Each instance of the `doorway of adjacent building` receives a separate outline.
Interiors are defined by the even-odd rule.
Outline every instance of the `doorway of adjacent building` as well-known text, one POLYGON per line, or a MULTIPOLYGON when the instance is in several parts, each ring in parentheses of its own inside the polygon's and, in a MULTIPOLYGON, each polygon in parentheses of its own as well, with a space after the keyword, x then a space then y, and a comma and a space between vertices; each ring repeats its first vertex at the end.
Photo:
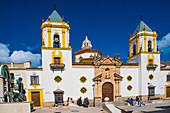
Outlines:
POLYGON ((63 104, 63 97, 64 91, 58 88, 59 89, 57 89, 54 91, 53 91, 55 99, 55 103, 58 104, 63 104))
POLYGON ((104 100, 107 96, 109 99, 109 101, 113 101, 113 87, 112 83, 108 82, 107 82, 103 84, 102 89, 102 100, 104 103, 104 100))
POLYGON ((63 93, 57 93, 59 94, 55 94, 55 102, 56 104, 63 103, 63 93))
POLYGON ((33 103, 34 107, 36 107, 40 106, 40 92, 31 92, 31 96, 33 103))
POLYGON ((170 87, 166 87, 166 97, 169 98, 170 98, 170 87))

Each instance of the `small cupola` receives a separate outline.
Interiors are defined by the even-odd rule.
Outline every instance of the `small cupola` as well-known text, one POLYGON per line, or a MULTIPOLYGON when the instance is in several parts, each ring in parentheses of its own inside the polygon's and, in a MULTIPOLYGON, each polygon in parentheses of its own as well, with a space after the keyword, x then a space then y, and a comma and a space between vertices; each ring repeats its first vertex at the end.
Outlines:
POLYGON ((92 45, 91 46, 91 42, 92 41, 88 40, 87 35, 86 37, 82 44, 82 49, 91 49, 92 45))

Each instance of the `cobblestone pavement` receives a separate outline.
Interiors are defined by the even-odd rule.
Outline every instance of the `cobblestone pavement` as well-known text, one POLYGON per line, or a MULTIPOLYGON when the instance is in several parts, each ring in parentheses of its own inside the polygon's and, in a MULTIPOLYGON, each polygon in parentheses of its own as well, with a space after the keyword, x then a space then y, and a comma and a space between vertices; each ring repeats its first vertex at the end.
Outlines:
POLYGON ((100 107, 92 107, 86 108, 80 107, 76 106, 78 107, 74 106, 65 106, 61 107, 53 107, 39 108, 35 108, 35 111, 31 113, 72 113, 76 112, 87 113, 108 113, 106 111, 102 111, 104 110, 100 107))
POLYGON ((154 104, 146 103, 144 107, 143 104, 141 107, 136 105, 137 106, 117 106, 120 108, 126 111, 133 111, 133 113, 159 113, 157 112, 162 113, 170 113, 170 101, 163 101, 165 102, 154 104))

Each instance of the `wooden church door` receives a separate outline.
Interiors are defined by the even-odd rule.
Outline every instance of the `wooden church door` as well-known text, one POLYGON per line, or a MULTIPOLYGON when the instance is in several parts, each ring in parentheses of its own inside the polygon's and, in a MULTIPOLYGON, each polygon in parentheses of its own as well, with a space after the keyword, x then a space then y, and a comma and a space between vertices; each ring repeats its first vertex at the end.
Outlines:
POLYGON ((109 99, 109 101, 113 101, 113 87, 112 83, 107 82, 103 84, 102 89, 102 100, 104 103, 104 100, 107 96, 109 99))

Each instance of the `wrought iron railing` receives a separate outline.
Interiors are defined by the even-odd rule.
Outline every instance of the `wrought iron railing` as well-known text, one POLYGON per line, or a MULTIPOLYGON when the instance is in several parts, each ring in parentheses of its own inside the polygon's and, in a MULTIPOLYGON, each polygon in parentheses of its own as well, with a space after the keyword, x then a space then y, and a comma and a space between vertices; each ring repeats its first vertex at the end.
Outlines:
POLYGON ((147 67, 147 69, 154 69, 159 66, 156 64, 148 64, 147 67))
POLYGON ((65 65, 64 63, 51 63, 50 66, 51 69, 64 69, 65 65))

